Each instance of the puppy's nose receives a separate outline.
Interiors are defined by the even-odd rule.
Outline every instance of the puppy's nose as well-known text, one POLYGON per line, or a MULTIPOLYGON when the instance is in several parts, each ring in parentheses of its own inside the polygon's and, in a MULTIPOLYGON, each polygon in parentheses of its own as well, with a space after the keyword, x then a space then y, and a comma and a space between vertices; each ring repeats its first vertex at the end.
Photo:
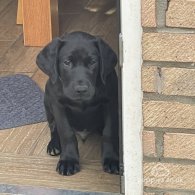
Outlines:
POLYGON ((75 87, 75 91, 79 94, 83 94, 87 92, 88 90, 88 86, 86 85, 76 85, 75 87))

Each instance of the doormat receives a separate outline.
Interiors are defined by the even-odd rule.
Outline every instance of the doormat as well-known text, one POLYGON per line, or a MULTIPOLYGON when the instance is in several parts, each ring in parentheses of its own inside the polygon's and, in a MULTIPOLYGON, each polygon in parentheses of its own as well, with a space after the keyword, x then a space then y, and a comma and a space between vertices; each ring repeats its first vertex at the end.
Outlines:
POLYGON ((41 90, 33 80, 27 76, 18 74, 18 75, 7 76, 5 77, 0 77, 0 129, 5 129, 12 128, 25 125, 46 121, 46 117, 45 113, 43 99, 44 101, 44 94, 41 90))

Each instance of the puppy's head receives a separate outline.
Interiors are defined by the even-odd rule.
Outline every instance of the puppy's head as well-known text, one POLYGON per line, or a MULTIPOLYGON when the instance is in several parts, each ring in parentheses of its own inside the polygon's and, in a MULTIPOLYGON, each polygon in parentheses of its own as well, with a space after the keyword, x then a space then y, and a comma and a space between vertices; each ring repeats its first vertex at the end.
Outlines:
POLYGON ((50 43, 41 51, 37 57, 37 64, 41 70, 47 74, 50 78, 53 84, 57 82, 61 82, 63 87, 63 92, 66 97, 74 101, 84 101, 92 99, 95 93, 97 79, 100 79, 103 84, 106 84, 106 79, 108 75, 112 72, 117 62, 116 54, 113 51, 102 39, 93 36, 86 33, 80 32, 76 32, 65 35, 61 38, 56 38, 50 43))

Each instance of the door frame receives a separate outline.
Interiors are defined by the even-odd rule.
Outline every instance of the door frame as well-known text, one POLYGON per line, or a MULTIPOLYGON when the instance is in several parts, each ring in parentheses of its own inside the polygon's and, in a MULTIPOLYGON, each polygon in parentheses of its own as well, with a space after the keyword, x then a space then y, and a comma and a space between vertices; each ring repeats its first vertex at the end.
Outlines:
POLYGON ((125 195, 143 195, 143 163, 142 140, 142 131, 143 127, 142 120, 142 104, 143 94, 141 88, 141 76, 142 54, 142 49, 141 42, 142 38, 141 15, 141 0, 120 0, 120 28, 122 40, 122 52, 120 48, 120 59, 122 59, 121 65, 122 89, 122 132, 123 146, 124 179, 123 177, 124 185, 124 191, 125 195))

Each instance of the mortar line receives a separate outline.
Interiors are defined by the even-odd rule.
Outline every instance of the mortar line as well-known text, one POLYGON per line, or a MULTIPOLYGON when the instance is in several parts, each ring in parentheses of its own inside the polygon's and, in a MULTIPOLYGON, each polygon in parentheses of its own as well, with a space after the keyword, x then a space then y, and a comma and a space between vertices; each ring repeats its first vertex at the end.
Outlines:
POLYGON ((190 105, 195 105, 195 98, 194 96, 190 96, 174 95, 167 95, 161 94, 150 92, 144 92, 143 95, 143 102, 146 101, 157 101, 172 102, 185 104, 190 105))
POLYGON ((156 9, 157 25, 157 29, 161 27, 165 27, 166 25, 166 13, 167 7, 168 5, 167 0, 156 0, 156 9))
POLYGON ((170 33, 177 34, 175 33, 180 34, 194 34, 195 32, 195 28, 190 28, 182 27, 184 28, 178 27, 169 27, 163 26, 165 27, 157 27, 159 28, 153 27, 143 27, 143 32, 146 33, 170 33))
POLYGON ((195 62, 179 62, 163 61, 143 61, 143 66, 157 66, 163 68, 182 68, 191 69, 195 69, 195 62))
POLYGON ((164 151, 164 132, 160 131, 155 131, 155 146, 157 157, 158 159, 159 157, 159 159, 163 157, 164 151))
POLYGON ((180 133, 191 134, 195 134, 195 129, 191 129, 177 128, 170 128, 162 127, 164 128, 158 127, 144 127, 144 131, 154 131, 154 132, 158 131, 166 133, 180 133))
POLYGON ((166 192, 164 193, 171 192, 176 192, 174 193, 179 192, 188 193, 188 195, 194 195, 195 194, 195 190, 179 189, 165 188, 167 189, 159 188, 145 187, 144 186, 144 190, 145 192, 156 193, 162 193, 166 192))
POLYGON ((163 158, 153 157, 144 156, 143 161, 143 162, 148 163, 154 163, 152 162, 156 163, 160 162, 161 163, 168 163, 172 164, 187 165, 194 165, 195 167, 195 160, 188 159, 174 158, 170 158, 166 157, 168 158, 161 157, 163 158))

